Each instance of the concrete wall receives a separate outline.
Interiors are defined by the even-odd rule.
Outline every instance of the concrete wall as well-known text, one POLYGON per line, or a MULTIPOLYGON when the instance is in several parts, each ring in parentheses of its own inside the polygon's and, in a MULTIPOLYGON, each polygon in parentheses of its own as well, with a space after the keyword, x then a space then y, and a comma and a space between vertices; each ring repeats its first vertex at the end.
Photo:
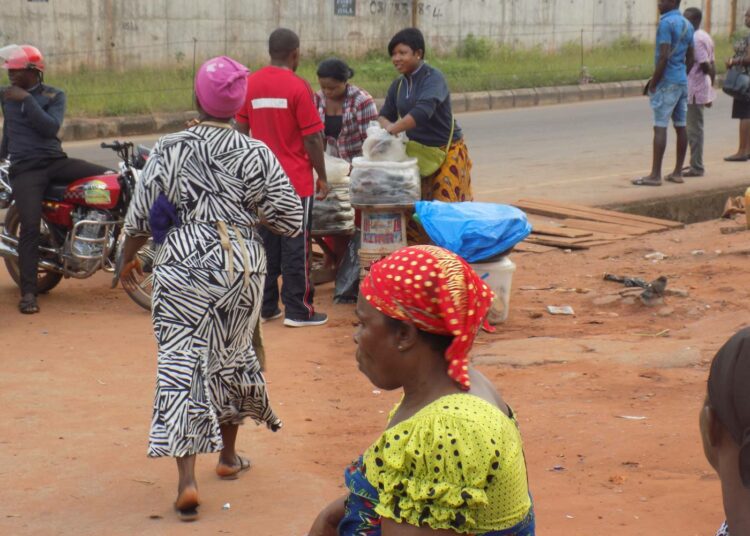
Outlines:
MULTIPOLYGON (((412 5, 416 3, 418 24, 426 33, 431 49, 450 50, 471 33, 513 47, 539 46, 552 49, 571 42, 588 47, 606 43, 623 36, 649 41, 653 39, 657 17, 656 0, 422 0, 356 0, 356 16, 338 16, 334 14, 334 0, 3 0, 0 21, 0 44, 30 42, 38 45, 58 69, 71 69, 83 66, 94 68, 124 68, 192 63, 194 51, 198 62, 215 54, 227 53, 249 61, 264 60, 267 35, 279 25, 296 29, 302 38, 306 53, 334 52, 351 55, 361 54, 373 49, 382 50, 392 34, 412 22, 412 5)), ((695 6, 705 9, 711 3, 713 34, 729 34, 731 0, 685 0, 682 7, 695 6)), ((737 21, 742 26, 744 9, 750 0, 739 0, 737 21)))

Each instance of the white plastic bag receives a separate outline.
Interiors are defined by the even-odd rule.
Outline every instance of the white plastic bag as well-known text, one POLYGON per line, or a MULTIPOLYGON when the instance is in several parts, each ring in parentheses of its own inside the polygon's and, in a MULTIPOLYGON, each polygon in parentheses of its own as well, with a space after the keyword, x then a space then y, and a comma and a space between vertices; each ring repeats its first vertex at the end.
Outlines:
POLYGON ((348 177, 350 168, 350 164, 344 160, 325 153, 325 164, 327 179, 330 186, 332 187, 348 185, 348 177))
POLYGON ((351 203, 358 205, 412 205, 420 200, 421 190, 421 183, 416 158, 402 162, 389 162, 369 161, 364 158, 354 158, 351 176, 351 203))
POLYGON ((407 160, 405 145, 401 138, 391 135, 377 123, 372 122, 367 130, 367 138, 363 144, 363 155, 366 160, 373 161, 380 161, 401 162, 407 160))

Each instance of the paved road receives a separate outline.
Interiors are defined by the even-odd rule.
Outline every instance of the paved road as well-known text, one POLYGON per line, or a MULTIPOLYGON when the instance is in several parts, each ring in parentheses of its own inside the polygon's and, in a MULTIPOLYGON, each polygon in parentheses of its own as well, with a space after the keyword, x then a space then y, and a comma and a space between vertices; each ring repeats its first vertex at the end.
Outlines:
MULTIPOLYGON (((731 119, 731 100, 722 95, 714 107, 706 112, 706 163, 709 173, 703 179, 691 179, 687 185, 666 185, 660 188, 632 187, 628 179, 649 172, 651 155, 651 119, 647 101, 643 98, 602 101, 501 111, 461 114, 458 119, 464 129, 474 165, 473 176, 476 200, 506 202, 525 197, 543 197, 589 204, 603 204, 672 195, 716 187, 750 184, 750 163, 725 163, 721 157, 736 151, 738 123, 731 119)), ((69 154, 111 165, 116 160, 98 147, 98 142, 74 142, 65 144, 69 154)), ((674 134, 670 132, 670 144, 665 161, 665 173, 674 165, 674 134)), ((154 137, 135 138, 142 143, 153 143, 154 137)))

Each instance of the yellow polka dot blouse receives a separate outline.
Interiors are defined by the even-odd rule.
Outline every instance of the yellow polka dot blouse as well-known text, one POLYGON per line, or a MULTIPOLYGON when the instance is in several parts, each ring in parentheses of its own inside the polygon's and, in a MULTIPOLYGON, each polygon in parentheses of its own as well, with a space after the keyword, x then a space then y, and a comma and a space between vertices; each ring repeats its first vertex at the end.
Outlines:
POLYGON ((409 419, 390 428, 365 452, 363 472, 369 482, 378 490, 380 500, 375 512, 385 518, 417 526, 428 526, 435 530, 448 529, 463 533, 483 533, 511 528, 525 519, 531 508, 522 442, 516 423, 495 406, 476 396, 468 394, 456 394, 443 397, 425 407, 409 419))

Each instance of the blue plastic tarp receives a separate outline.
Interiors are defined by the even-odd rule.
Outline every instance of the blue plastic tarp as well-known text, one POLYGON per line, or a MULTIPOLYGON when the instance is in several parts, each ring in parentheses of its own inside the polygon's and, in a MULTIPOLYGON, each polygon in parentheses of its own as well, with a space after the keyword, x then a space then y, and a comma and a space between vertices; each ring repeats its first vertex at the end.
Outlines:
POLYGON ((448 203, 437 201, 421 201, 416 203, 416 216, 434 243, 459 255, 469 262, 481 262, 508 250, 523 240, 531 233, 532 227, 523 211, 508 205, 472 202, 448 203))

